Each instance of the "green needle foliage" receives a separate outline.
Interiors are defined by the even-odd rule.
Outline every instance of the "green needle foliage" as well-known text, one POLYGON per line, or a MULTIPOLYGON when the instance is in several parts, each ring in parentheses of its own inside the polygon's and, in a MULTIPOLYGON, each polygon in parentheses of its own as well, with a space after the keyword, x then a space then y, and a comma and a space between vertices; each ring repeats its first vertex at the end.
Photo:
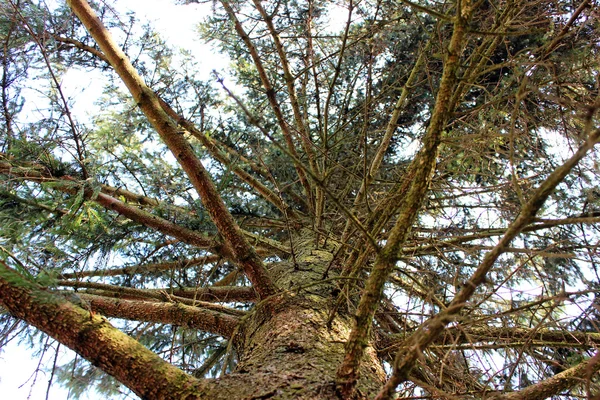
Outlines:
POLYGON ((599 395, 600 293, 600 199, 598 158, 593 146, 600 138, 599 7, 594 1, 501 0, 436 2, 426 1, 176 1, 176 7, 197 14, 196 41, 212 46, 215 56, 171 46, 163 33, 142 22, 135 12, 119 13, 121 2, 8 0, 0 6, 0 347, 12 341, 46 352, 63 344, 79 353, 63 365, 55 361, 41 366, 76 399, 93 388, 104 397, 179 398, 595 398, 599 395), (227 69, 208 72, 216 56, 227 59, 227 69), (78 97, 70 88, 89 86, 101 88, 78 97))

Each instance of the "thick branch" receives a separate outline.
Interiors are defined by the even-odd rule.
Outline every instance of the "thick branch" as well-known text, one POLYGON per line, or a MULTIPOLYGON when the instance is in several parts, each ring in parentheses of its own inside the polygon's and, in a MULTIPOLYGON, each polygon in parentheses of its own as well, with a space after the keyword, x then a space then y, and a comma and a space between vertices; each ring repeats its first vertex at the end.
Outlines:
POLYGON ((186 305, 181 303, 164 303, 153 301, 127 300, 107 298, 102 296, 83 294, 77 295, 94 311, 110 317, 183 326, 198 329, 230 338, 239 323, 239 319, 234 316, 214 311, 186 305))
POLYGON ((94 38, 114 69, 128 88, 137 103, 183 168, 201 198, 203 204, 232 252, 234 257, 250 280, 261 297, 265 297, 275 294, 278 290, 274 285, 260 258, 246 240, 226 207, 208 173, 185 138, 179 134, 177 125, 163 110, 158 99, 152 90, 148 88, 132 65, 127 57, 118 47, 105 27, 85 0, 69 0, 68 4, 94 38))
POLYGON ((0 304, 14 316, 36 327, 75 351, 96 366, 113 376, 132 390, 141 398, 177 398, 198 399, 205 386, 203 382, 192 377, 165 361, 133 339, 115 328, 104 318, 92 314, 60 297, 49 293, 0 262, 0 304))
POLYGON ((558 394, 576 385, 585 383, 586 381, 590 381, 593 375, 600 371, 600 352, 589 359, 572 368, 566 370, 536 384, 530 386, 520 391, 505 394, 491 397, 490 398, 494 400, 518 400, 525 399, 529 400, 546 399, 558 394))
POLYGON ((355 314, 355 321, 346 348, 345 358, 337 373, 338 381, 338 387, 344 396, 350 398, 354 390, 358 377, 359 366, 368 341, 369 334, 375 312, 382 297, 384 285, 393 269, 397 260, 398 253, 404 243, 417 216, 435 170, 437 153, 442 133, 446 123, 448 110, 447 102, 451 95, 456 82, 456 72, 458 67, 466 30, 466 21, 459 15, 455 23, 452 37, 450 41, 448 57, 443 70, 441 82, 432 116, 423 141, 423 146, 409 167, 410 183, 405 196, 402 201, 398 218, 388 237, 386 244, 378 255, 355 314))

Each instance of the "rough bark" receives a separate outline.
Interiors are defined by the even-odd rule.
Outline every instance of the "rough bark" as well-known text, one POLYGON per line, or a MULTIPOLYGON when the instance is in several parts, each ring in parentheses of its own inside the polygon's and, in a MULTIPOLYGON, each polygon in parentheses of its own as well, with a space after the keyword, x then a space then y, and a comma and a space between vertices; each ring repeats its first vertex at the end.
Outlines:
POLYGON ((192 393, 202 393, 202 382, 195 379, 162 359, 135 340, 116 329, 103 316, 91 314, 82 308, 75 305, 60 296, 52 294, 36 284, 28 280, 0 262, 0 304, 14 316, 27 322, 61 342, 104 371, 114 376, 141 397, 151 399, 181 398, 194 399, 199 397, 192 393))
POLYGON ((165 112, 161 106, 159 100, 152 90, 147 87, 125 54, 116 44, 107 30, 88 3, 84 0, 68 0, 67 3, 95 40, 115 71, 129 90, 132 96, 146 116, 165 144, 176 158, 200 197, 204 206, 226 243, 228 248, 253 285, 258 294, 263 298, 275 294, 278 290, 273 284, 265 269, 261 259, 246 239, 224 203, 209 174, 194 151, 185 138, 180 135, 177 125, 165 112))
MULTIPOLYGON (((250 383, 237 394, 237 398, 265 397, 303 399, 340 399, 335 383, 337 369, 344 357, 344 347, 354 320, 350 315, 339 315, 327 326, 332 291, 336 290, 335 280, 323 281, 322 277, 333 257, 332 252, 312 249, 311 240, 296 245, 297 252, 295 263, 284 262, 273 265, 270 271, 278 287, 289 289, 282 294, 257 304, 246 317, 234 339, 239 356, 238 372, 225 379, 228 384, 240 386, 240 381, 250 383)), ((385 374, 371 341, 367 347, 361 368, 356 398, 371 398, 385 379, 385 374)))
MULTIPOLYGON (((337 368, 344 358, 344 346, 352 326, 352 316, 339 313, 328 327, 331 293, 337 288, 335 279, 323 280, 322 276, 333 258, 333 251, 313 249, 314 238, 296 244, 297 251, 295 261, 284 261, 271 265, 270 272, 277 286, 288 289, 257 304, 234 326, 235 317, 177 304, 155 302, 142 309, 130 301, 103 300, 99 297, 80 295, 84 309, 71 303, 67 299, 33 283, 20 287, 13 282, 19 279, 6 279, 7 271, 13 278, 19 276, 12 270, 4 266, 5 273, 0 276, 0 304, 15 316, 23 319, 79 353, 85 358, 126 385, 142 398, 153 399, 183 398, 240 399, 270 398, 275 399, 341 399, 335 384, 337 368), (134 340, 111 326, 107 320, 95 312, 116 316, 177 324, 186 322, 206 330, 209 325, 213 327, 212 331, 227 336, 233 333, 233 342, 239 361, 235 372, 217 380, 198 380, 167 363, 134 340), (91 315, 86 307, 95 311, 91 315)), ((371 339, 366 349, 354 398, 368 398, 374 396, 385 380, 385 375, 371 339)), ((231 288, 210 288, 216 296, 227 296, 231 288)), ((212 295, 206 290, 201 290, 203 297, 212 295)))

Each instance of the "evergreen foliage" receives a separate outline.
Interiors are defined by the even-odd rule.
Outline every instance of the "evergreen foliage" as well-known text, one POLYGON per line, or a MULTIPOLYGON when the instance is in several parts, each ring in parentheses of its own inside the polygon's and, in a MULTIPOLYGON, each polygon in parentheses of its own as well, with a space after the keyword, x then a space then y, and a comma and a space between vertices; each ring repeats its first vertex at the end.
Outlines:
MULTIPOLYGON (((133 12, 120 16, 110 2, 89 2, 104 27, 91 30, 83 0, 54 3, 32 0, 8 0, 0 5, 0 180, 0 293, 0 346, 12 339, 41 350, 46 339, 33 325, 61 343, 72 343, 31 309, 25 312, 7 298, 7 291, 63 307, 69 303, 93 321, 100 315, 163 359, 189 375, 188 396, 214 396, 213 378, 228 376, 252 387, 241 375, 253 376, 246 362, 254 350, 243 336, 250 325, 260 331, 262 307, 276 314, 309 301, 331 331, 339 321, 348 321, 343 357, 323 379, 335 387, 334 396, 323 390, 322 398, 512 398, 595 398, 600 395, 599 258, 600 196, 598 159, 593 147, 600 137, 599 12, 595 1, 496 0, 443 2, 374 0, 320 1, 177 1, 189 11, 213 7, 209 17, 198 16, 198 37, 230 60, 230 69, 199 79, 211 57, 170 47, 155 29, 141 23, 133 12), (73 111, 81 100, 65 90, 73 70, 102 81, 104 88, 86 114, 73 111), (361 382, 371 351, 387 377, 373 392, 361 382), (113 34, 116 46, 101 41, 102 29, 113 34), (340 27, 328 24, 341 14, 346 22, 340 27)), ((76 398, 93 387, 104 396, 126 396, 129 389, 143 398, 162 398, 132 385, 126 371, 106 370, 104 361, 76 356, 70 363, 45 367, 76 398)), ((307 344, 292 342, 282 352, 303 355, 307 344)), ((273 389, 273 395, 289 396, 290 384, 273 389)))

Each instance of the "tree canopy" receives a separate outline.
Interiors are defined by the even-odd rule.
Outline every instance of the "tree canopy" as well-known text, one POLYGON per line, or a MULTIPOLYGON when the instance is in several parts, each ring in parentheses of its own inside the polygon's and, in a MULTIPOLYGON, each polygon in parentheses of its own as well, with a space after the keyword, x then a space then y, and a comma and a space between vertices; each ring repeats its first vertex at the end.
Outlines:
POLYGON ((600 214, 599 166, 594 146, 600 139, 599 13, 595 1, 495 0, 437 2, 420 0, 178 1, 189 12, 211 7, 210 16, 198 15, 197 37, 229 60, 229 66, 205 78, 211 56, 171 47, 152 26, 140 23, 135 14, 119 14, 111 2, 10 0, 0 3, 1 80, 0 157, 0 346, 14 339, 39 349, 51 339, 79 353, 69 364, 46 366, 55 382, 67 386, 74 397, 93 387, 108 397, 128 389, 142 398, 499 398, 599 398, 600 278, 598 249, 600 214), (83 100, 64 90, 73 71, 103 88, 87 112, 74 111, 83 100), (341 27, 329 24, 343 15, 341 27))

